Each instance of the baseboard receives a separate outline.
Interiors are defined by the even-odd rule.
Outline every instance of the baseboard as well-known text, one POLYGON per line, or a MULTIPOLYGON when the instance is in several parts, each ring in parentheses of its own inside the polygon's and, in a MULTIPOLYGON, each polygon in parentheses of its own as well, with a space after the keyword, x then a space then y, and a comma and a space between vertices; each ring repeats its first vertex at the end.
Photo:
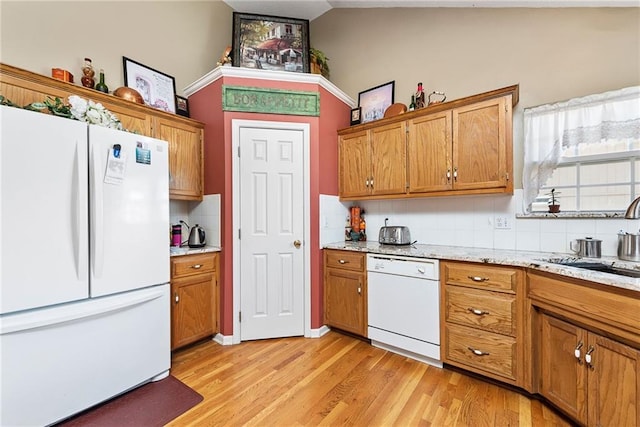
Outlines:
POLYGON ((311 329, 308 338, 319 338, 321 337, 330 331, 329 327, 325 325, 324 325, 317 329, 311 329))
POLYGON ((221 345, 232 345, 233 343, 233 336, 225 336, 219 333, 213 337, 213 341, 221 345))

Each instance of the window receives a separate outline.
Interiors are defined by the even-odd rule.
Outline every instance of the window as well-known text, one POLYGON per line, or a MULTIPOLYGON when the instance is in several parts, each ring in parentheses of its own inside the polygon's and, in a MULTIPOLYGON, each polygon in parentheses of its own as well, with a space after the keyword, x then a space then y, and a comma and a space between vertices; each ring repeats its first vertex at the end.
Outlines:
POLYGON ((564 212, 613 212, 625 210, 631 201, 640 194, 640 86, 618 90, 526 109, 524 113, 525 137, 524 143, 523 200, 525 212, 546 212, 549 194, 553 190, 564 212))
POLYGON ((562 157, 557 167, 547 181, 541 188, 536 200, 532 205, 531 212, 547 212, 550 189, 555 189, 556 197, 563 212, 613 212, 625 210, 631 201, 640 194, 640 150, 628 150, 630 151, 591 155, 566 155, 562 157))

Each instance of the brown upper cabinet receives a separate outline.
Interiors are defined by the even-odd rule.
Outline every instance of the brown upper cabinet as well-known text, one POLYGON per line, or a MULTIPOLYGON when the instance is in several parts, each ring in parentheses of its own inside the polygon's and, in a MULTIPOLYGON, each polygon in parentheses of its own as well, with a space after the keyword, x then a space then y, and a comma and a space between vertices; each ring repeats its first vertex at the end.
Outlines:
POLYGON ((501 193, 513 194, 512 108, 518 103, 518 85, 508 87, 449 102, 436 104, 408 113, 339 130, 339 196, 345 200, 419 197, 470 194, 501 193))
POLYGON ((107 94, 0 63, 0 94, 14 103, 23 106, 33 102, 42 102, 49 97, 65 99, 71 95, 76 95, 88 100, 99 102, 118 117, 124 128, 132 132, 168 141, 169 145, 169 191, 171 199, 194 200, 202 200, 204 171, 203 162, 203 136, 204 124, 200 122, 145 106, 107 94))

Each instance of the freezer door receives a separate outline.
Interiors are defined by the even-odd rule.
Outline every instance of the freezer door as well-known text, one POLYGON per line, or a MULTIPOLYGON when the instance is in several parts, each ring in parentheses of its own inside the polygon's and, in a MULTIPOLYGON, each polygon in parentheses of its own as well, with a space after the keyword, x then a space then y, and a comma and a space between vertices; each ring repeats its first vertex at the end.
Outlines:
POLYGON ((0 313, 2 314, 88 298, 88 266, 87 125, 77 121, 12 107, 0 106, 0 313))
POLYGON ((102 296, 169 282, 169 249, 168 144, 164 141, 96 126, 89 126, 90 176, 90 223, 91 231, 90 248, 90 297, 102 296))

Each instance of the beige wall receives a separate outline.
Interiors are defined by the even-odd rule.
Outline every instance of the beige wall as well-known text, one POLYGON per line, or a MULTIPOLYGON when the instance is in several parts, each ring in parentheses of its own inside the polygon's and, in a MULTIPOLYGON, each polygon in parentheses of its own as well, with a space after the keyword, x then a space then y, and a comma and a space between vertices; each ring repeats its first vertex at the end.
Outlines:
POLYGON ((521 177, 523 152, 522 131, 522 108, 594 93, 640 84, 640 8, 484 9, 440 8, 398 9, 333 9, 310 23, 311 44, 330 57, 331 81, 357 101, 358 92, 395 79, 395 99, 408 105, 418 82, 422 82, 427 93, 435 90, 444 91, 450 100, 518 83, 520 87, 520 102, 515 111, 514 124, 514 167, 516 188, 522 188, 521 177))
POLYGON ((46 1, 42 2, 1 0, 0 5, 0 61, 4 63, 49 76, 52 68, 65 68, 73 74, 78 85, 84 56, 91 58, 96 68, 104 68, 107 85, 111 91, 124 84, 122 60, 124 56, 174 77, 176 81, 176 93, 182 94, 184 88, 214 68, 226 46, 231 45, 232 31, 232 9, 220 1, 46 1))

